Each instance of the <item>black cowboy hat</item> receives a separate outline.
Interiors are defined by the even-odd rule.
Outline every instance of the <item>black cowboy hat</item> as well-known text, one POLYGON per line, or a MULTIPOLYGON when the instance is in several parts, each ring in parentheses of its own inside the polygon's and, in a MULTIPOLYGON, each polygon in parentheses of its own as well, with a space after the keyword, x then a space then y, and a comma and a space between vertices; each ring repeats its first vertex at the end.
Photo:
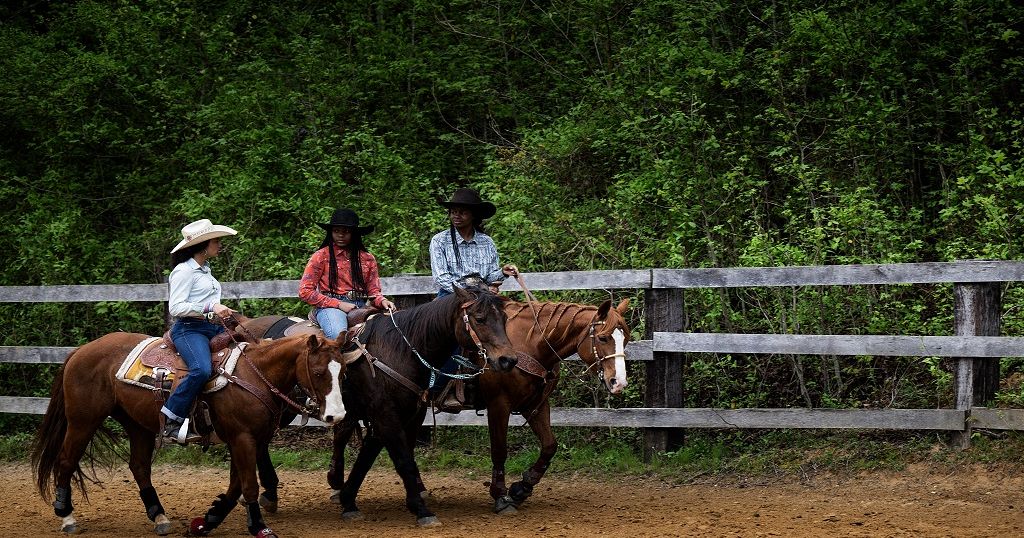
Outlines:
POLYGON ((375 227, 374 225, 364 226, 359 226, 359 217, 353 210, 346 208, 340 208, 335 210, 329 223, 318 223, 319 226, 329 231, 334 227, 341 226, 352 228, 355 233, 361 236, 371 234, 375 227))
POLYGON ((476 190, 469 188, 457 188, 449 201, 445 201, 438 199, 439 204, 449 209, 453 206, 462 206, 467 207, 481 220, 489 218, 495 214, 496 208, 494 204, 488 201, 482 200, 479 194, 476 190))

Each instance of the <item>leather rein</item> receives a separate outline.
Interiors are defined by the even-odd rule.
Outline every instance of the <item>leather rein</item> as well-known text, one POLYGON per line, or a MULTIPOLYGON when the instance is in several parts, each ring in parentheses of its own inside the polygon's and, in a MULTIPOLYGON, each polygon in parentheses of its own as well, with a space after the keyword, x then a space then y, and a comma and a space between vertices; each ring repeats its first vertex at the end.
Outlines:
POLYGON ((466 330, 477 349, 477 353, 484 365, 472 373, 465 374, 453 373, 443 373, 424 359, 395 322, 392 310, 386 313, 391 320, 392 324, 420 362, 430 371, 430 380, 428 388, 424 389, 386 364, 370 353, 365 344, 359 341, 358 336, 352 340, 358 346, 371 367, 371 376, 375 377, 375 368, 380 370, 409 390, 419 395, 424 403, 429 400, 429 389, 435 385, 438 374, 457 379, 470 379, 483 373, 487 368, 488 354, 478 334, 470 321, 467 308, 472 305, 473 301, 461 303, 462 319, 466 330))
MULTIPOLYGON (((540 324, 539 316, 535 306, 536 300, 527 287, 521 275, 517 274, 515 277, 526 297, 534 317, 534 324, 549 348, 557 359, 555 364, 551 369, 547 369, 533 357, 524 353, 518 353, 519 357, 517 365, 522 371, 541 379, 544 384, 540 392, 538 402, 529 414, 523 415, 527 422, 535 416, 541 406, 548 398, 555 388, 558 377, 558 367, 563 359, 554 347, 547 339, 544 329, 540 324)), ((590 351, 595 361, 582 373, 585 375, 598 366, 603 366, 605 361, 619 357, 625 357, 625 353, 614 353, 601 357, 597 348, 597 327, 606 325, 607 321, 597 320, 597 312, 595 312, 594 317, 589 324, 588 334, 583 336, 574 347, 578 352, 586 340, 590 338, 590 351)))
MULTIPOLYGON (((245 341, 238 341, 233 333, 231 333, 232 340, 237 344, 242 356, 245 361, 272 394, 297 411, 302 415, 304 421, 317 409, 319 398, 312 380, 309 352, 305 352, 306 366, 306 381, 310 389, 308 391, 300 381, 299 386, 306 394, 311 405, 303 406, 295 402, 269 381, 261 371, 245 352, 245 341)), ((222 367, 219 373, 225 377, 229 382, 234 383, 254 395, 277 416, 280 412, 280 408, 272 403, 271 399, 266 396, 266 392, 251 383, 232 374, 228 374, 222 367)), ((231 314, 229 318, 237 328, 244 332, 252 341, 260 341, 251 332, 237 321, 231 314)), ((298 371, 295 376, 298 380, 298 371)))

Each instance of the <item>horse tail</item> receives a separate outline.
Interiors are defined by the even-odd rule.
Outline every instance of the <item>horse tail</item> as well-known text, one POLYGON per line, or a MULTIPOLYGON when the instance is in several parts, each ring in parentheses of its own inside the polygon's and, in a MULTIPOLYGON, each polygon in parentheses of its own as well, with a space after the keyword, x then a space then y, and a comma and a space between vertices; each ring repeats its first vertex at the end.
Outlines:
MULTIPOLYGON (((31 464, 34 470, 36 483, 39 492, 46 501, 50 500, 54 483, 55 468, 58 461, 67 429, 67 419, 66 415, 63 382, 65 366, 75 353, 73 350, 58 372, 54 379, 47 409, 34 441, 31 453, 31 464)), ((81 490, 84 484, 84 477, 79 466, 73 479, 81 490)))

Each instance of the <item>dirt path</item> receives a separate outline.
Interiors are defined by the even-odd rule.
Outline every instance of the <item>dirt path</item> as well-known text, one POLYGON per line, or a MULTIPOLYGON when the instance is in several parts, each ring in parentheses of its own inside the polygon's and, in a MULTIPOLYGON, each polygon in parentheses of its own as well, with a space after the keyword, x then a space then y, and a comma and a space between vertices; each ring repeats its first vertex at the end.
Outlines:
MULTIPOLYGON (((1024 476, 1014 472, 975 468, 939 475, 920 465, 898 473, 873 473, 840 481, 817 478, 806 484, 784 483, 674 486, 653 480, 615 478, 608 481, 558 475, 545 480, 517 516, 493 516, 483 479, 462 473, 431 473, 423 477, 433 496, 429 503, 444 525, 435 529, 418 529, 404 506, 402 489, 394 473, 378 465, 370 475, 360 496, 360 507, 367 517, 361 522, 342 522, 336 505, 329 505, 323 472, 282 471, 281 511, 266 516, 271 527, 282 536, 323 537, 331 536, 400 537, 560 537, 623 536, 631 538, 672 536, 813 537, 837 536, 996 537, 1024 535, 1024 476)), ((87 536, 152 536, 152 526, 144 514, 136 489, 126 467, 109 473, 99 472, 105 489, 91 488, 90 504, 76 497, 76 515, 87 536)), ((34 491, 30 469, 24 464, 0 464, 0 536, 56 535, 59 521, 34 491)), ((227 471, 164 466, 158 468, 156 485, 168 514, 176 524, 174 535, 183 535, 188 518, 202 515, 213 498, 226 486, 227 471)), ((212 536, 246 536, 244 510, 236 509, 212 536)))

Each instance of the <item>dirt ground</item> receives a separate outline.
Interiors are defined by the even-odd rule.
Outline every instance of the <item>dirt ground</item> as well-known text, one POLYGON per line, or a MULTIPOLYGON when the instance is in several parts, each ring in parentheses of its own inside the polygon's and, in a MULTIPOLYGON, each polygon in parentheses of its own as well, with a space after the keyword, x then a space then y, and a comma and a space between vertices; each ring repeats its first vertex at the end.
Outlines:
MULTIPOLYGON (((673 536, 810 537, 855 536, 888 537, 996 537, 1024 535, 1024 477, 1020 473, 977 467, 941 473, 921 465, 898 472, 870 473, 851 478, 809 478, 802 483, 761 481, 676 486, 656 480, 614 477, 605 480, 557 475, 544 480, 518 514, 507 516, 492 515, 484 477, 460 473, 423 475, 433 497, 428 502, 443 524, 433 529, 417 529, 413 516, 404 509, 402 489, 395 473, 379 465, 371 473, 359 498, 365 521, 342 522, 337 505, 330 505, 323 472, 282 471, 281 510, 265 517, 279 536, 442 537, 561 537, 624 536, 632 538, 673 536)), ((100 473, 104 488, 92 487, 89 504, 76 495, 76 516, 87 536, 154 536, 127 467, 100 473)), ((0 537, 58 535, 59 521, 34 490, 30 468, 24 464, 0 464, 0 537)), ((155 469, 155 484, 164 506, 176 526, 172 535, 184 535, 188 519, 202 514, 228 481, 227 470, 163 466, 155 469)), ((244 511, 238 507, 212 536, 246 536, 244 511)))

